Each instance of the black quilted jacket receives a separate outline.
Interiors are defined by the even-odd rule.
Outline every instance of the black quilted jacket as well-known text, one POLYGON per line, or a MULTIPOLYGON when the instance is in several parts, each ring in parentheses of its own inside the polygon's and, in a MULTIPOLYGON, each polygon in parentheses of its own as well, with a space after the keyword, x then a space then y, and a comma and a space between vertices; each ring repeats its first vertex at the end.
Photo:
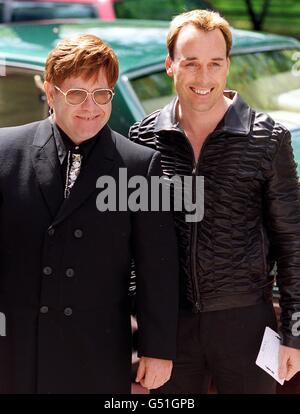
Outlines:
POLYGON ((199 175, 204 177, 204 216, 201 222, 192 223, 185 221, 186 211, 174 212, 179 248, 181 271, 181 307, 192 307, 196 312, 218 310, 234 307, 251 305, 271 298, 273 279, 271 272, 276 259, 278 272, 277 281, 281 295, 283 344, 300 348, 300 336, 292 335, 293 315, 300 310, 300 201, 296 165, 293 158, 290 134, 283 126, 274 122, 268 115, 255 112, 235 92, 230 92, 234 102, 214 132, 208 136, 202 148, 199 159, 196 164, 191 145, 175 119, 176 98, 161 110, 153 113, 130 129, 130 139, 161 152, 162 167, 165 175, 194 176, 199 175))

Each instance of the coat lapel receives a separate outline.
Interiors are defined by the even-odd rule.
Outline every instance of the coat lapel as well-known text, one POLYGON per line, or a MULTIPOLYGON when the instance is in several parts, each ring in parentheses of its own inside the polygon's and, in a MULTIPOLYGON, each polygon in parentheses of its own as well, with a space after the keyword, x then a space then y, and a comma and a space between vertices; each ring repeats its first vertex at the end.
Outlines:
POLYGON ((53 135, 51 123, 49 119, 41 121, 37 130, 31 149, 31 153, 34 170, 46 203, 53 218, 55 217, 63 199, 63 185, 61 175, 59 162, 55 143, 53 135))
POLYGON ((109 127, 105 126, 102 131, 101 135, 92 149, 86 164, 85 163, 70 193, 69 198, 64 201, 54 220, 53 225, 54 226, 58 224, 68 217, 72 212, 81 206, 85 201, 96 189, 96 181, 100 176, 108 174, 112 169, 114 165, 115 141, 112 133, 109 127))

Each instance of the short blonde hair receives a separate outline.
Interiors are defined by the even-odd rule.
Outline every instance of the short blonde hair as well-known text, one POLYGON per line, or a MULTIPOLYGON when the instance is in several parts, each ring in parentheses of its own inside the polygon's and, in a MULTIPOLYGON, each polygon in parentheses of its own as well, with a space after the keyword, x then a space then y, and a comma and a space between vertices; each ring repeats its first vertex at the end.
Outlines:
POLYGON ((117 82, 119 71, 118 59, 112 48, 96 36, 88 34, 83 34, 61 40, 53 50, 48 55, 45 66, 45 80, 55 85, 59 85, 67 78, 72 76, 76 77, 81 76, 86 79, 96 76, 101 68, 105 70, 109 87, 113 88, 117 82))
POLYGON ((216 12, 205 10, 194 10, 187 12, 183 13, 177 16, 172 20, 169 31, 167 37, 167 46, 169 55, 173 61, 174 57, 174 52, 177 38, 182 28, 187 25, 193 25, 197 28, 204 31, 211 31, 216 29, 220 29, 224 37, 226 44, 226 54, 228 58, 232 45, 232 35, 229 23, 222 17, 216 12))

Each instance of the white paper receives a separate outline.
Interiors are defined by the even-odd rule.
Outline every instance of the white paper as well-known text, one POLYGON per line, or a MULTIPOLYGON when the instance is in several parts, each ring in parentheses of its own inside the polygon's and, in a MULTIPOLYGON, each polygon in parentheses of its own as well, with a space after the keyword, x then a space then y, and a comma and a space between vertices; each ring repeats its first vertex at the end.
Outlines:
POLYGON ((274 331, 270 328, 266 326, 259 353, 256 360, 256 364, 260 367, 270 375, 283 386, 284 379, 279 379, 278 373, 279 365, 279 360, 280 336, 274 331))

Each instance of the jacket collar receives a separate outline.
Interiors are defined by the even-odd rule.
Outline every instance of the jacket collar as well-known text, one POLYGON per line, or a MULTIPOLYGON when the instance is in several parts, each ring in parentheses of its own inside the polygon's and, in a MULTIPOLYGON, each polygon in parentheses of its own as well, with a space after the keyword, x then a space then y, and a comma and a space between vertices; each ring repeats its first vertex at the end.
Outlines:
MULTIPOLYGON (((253 111, 243 100, 237 92, 229 90, 227 90, 223 93, 232 100, 232 104, 228 109, 218 127, 218 130, 229 134, 248 135, 251 129, 252 115, 253 111)), ((179 99, 176 96, 170 103, 161 110, 157 118, 154 130, 157 133, 161 131, 181 131, 178 123, 176 119, 176 107, 179 99)))
POLYGON ((69 216, 78 208, 97 190, 96 183, 99 177, 103 175, 108 175, 111 171, 115 164, 115 138, 110 128, 106 124, 101 131, 98 138, 93 146, 86 163, 81 171, 71 192, 69 198, 65 199, 60 208, 53 222, 53 226, 57 225, 69 216))
POLYGON ((56 214, 63 198, 63 185, 55 142, 53 138, 53 133, 50 120, 47 118, 39 123, 31 148, 31 157, 36 176, 45 201, 51 214, 53 218, 56 214))
POLYGON ((62 202, 63 198, 63 186, 59 161, 51 123, 49 118, 40 122, 31 148, 32 160, 35 172, 37 178, 46 203, 49 209, 53 219, 53 226, 62 221, 84 202, 96 189, 96 182, 100 175, 108 174, 114 165, 115 153, 115 140, 111 130, 108 126, 104 126, 95 145, 92 150, 85 168, 81 171, 74 187, 71 192, 70 197, 62 202))

